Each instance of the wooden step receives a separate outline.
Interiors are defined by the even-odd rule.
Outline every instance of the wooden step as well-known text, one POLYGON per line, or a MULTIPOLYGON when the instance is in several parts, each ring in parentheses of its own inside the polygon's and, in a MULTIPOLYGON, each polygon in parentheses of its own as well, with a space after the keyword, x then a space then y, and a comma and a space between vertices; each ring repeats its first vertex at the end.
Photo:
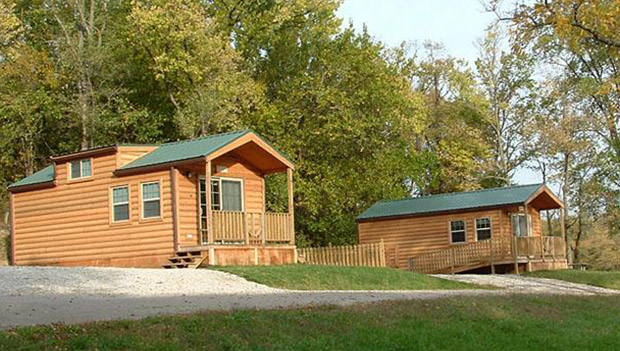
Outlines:
POLYGON ((203 252, 201 251, 177 251, 176 253, 177 257, 183 256, 184 257, 199 257, 203 256, 203 252))
POLYGON ((206 259, 207 253, 202 251, 196 250, 190 251, 177 251, 174 256, 168 258, 168 262, 162 265, 162 267, 167 269, 182 268, 187 268, 194 269, 199 267, 206 259))
POLYGON ((161 266, 164 268, 168 268, 166 269, 173 268, 187 268, 190 264, 186 262, 179 262, 175 263, 171 262, 163 265, 161 266))

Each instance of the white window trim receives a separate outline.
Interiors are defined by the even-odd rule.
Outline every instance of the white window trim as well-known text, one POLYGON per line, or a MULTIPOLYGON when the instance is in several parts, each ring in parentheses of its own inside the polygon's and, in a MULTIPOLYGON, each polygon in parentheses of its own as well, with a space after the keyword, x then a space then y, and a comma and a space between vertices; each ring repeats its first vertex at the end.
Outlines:
POLYGON ((111 215, 111 222, 114 223, 123 223, 130 222, 131 220, 131 190, 129 185, 118 185, 120 186, 115 186, 110 188, 111 215), (124 220, 115 220, 114 213, 115 215, 114 208, 118 205, 128 205, 128 219, 124 220), (120 203, 116 203, 115 204, 113 195, 114 193, 114 189, 119 189, 121 188, 127 188, 127 193, 128 195, 127 202, 120 203))
POLYGON ((94 173, 93 160, 92 158, 82 158, 84 159, 72 160, 67 162, 67 176, 69 181, 77 181, 86 179, 90 179, 92 178, 94 173), (80 165, 80 176, 74 178, 72 175, 72 163, 76 161, 78 161, 80 165), (82 173, 82 169, 83 165, 82 165, 85 160, 89 160, 90 164, 90 175, 88 176, 83 176, 82 173))
MULTIPOLYGON (((211 210, 214 211, 223 211, 221 208, 223 207, 222 198, 222 183, 221 185, 222 180, 239 182, 241 187, 241 212, 245 212, 245 193, 244 180, 243 178, 221 177, 212 177, 210 181, 217 181, 219 186, 219 192, 218 196, 219 198, 220 210, 211 210)), ((206 185, 206 177, 201 175, 200 178, 201 181, 205 180, 205 187, 206 185)))
POLYGON ((161 219, 162 217, 163 206, 162 205, 162 190, 161 181, 157 180, 158 181, 152 181, 140 183, 140 193, 141 197, 140 198, 141 202, 140 217, 143 220, 152 220, 161 219), (158 200, 160 209, 159 212, 159 216, 145 217, 144 215, 145 205, 144 207, 145 202, 150 202, 158 200), (144 199, 144 186, 150 184, 158 184, 159 190, 159 198, 144 199))
POLYGON ((450 244, 455 245, 466 244, 467 242, 467 221, 466 221, 462 219, 453 219, 448 222, 449 236, 450 244), (464 241, 460 241, 454 242, 453 239, 453 235, 451 235, 455 232, 461 232, 461 230, 455 231, 452 230, 452 222, 456 222, 458 221, 463 222, 463 228, 462 232, 464 233, 464 241))
POLYGON ((482 241, 489 240, 493 235, 492 225, 492 221, 490 217, 479 217, 474 220, 475 229, 476 233, 476 241, 482 241), (488 229, 490 232, 490 238, 481 240, 479 239, 478 234, 479 230, 485 230, 488 229), (477 221, 481 219, 487 219, 489 222, 489 226, 488 228, 478 228, 477 221))

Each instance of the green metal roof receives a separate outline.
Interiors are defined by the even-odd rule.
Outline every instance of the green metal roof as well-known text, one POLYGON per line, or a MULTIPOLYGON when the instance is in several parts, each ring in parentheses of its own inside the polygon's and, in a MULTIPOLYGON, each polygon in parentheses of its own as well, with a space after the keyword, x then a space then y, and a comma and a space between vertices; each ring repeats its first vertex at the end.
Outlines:
POLYGON ((20 180, 8 186, 9 190, 10 189, 19 187, 24 186, 50 182, 54 180, 54 168, 53 164, 52 164, 35 173, 20 180))
POLYGON ((168 143, 163 144, 151 152, 127 164, 119 169, 123 170, 133 169, 150 166, 191 159, 200 157, 204 157, 214 152, 241 137, 251 132, 247 130, 239 131, 207 136, 195 139, 168 143))
POLYGON ((390 200, 380 201, 374 204, 368 209, 358 216, 356 220, 364 220, 378 218, 393 217, 422 214, 450 211, 465 210, 488 207, 492 207, 523 203, 533 195, 544 184, 532 184, 530 185, 524 185, 480 190, 469 192, 451 193, 396 200, 390 200))

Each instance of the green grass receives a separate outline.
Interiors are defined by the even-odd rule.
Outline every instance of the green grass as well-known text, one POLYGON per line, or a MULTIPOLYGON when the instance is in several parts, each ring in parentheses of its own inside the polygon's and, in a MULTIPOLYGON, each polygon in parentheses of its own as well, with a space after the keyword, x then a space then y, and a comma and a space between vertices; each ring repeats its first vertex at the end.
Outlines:
POLYGON ((601 287, 620 290, 620 272, 591 271, 568 270, 539 271, 527 273, 528 276, 557 279, 571 282, 591 285, 601 287))
POLYGON ((470 289, 481 288, 481 286, 446 280, 406 271, 389 268, 326 266, 298 265, 280 265, 276 266, 235 266, 215 267, 215 269, 238 275, 248 280, 274 287, 299 290, 418 290, 441 289, 470 289))
POLYGON ((58 325, 42 327, 30 327, 0 333, 0 350, 266 350, 512 350, 617 350, 620 340, 617 321, 620 314, 620 299, 611 297, 589 297, 508 295, 489 297, 464 297, 436 300, 397 302, 347 307, 328 307, 284 310, 224 312, 148 318, 138 321, 101 322, 72 326, 58 325))

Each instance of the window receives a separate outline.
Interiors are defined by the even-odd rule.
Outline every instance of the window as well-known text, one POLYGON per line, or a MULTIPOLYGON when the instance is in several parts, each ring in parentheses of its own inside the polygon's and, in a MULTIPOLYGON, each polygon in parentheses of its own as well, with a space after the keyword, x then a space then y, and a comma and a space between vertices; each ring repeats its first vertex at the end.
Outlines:
POLYGON ((141 185, 142 189, 142 218, 156 218, 160 217, 161 208, 160 197, 160 186, 159 182, 152 182, 150 183, 145 183, 141 185))
POLYGON ((89 177, 92 175, 91 168, 91 159, 84 159, 80 160, 71 161, 70 166, 70 179, 76 179, 89 177))
MULTIPOLYGON (((243 211, 243 184, 241 179, 225 178, 212 178, 211 187, 211 204, 212 210, 235 211, 243 211)), ((206 217, 206 203, 205 180, 203 177, 200 181, 201 214, 206 217)))
POLYGON ((451 221, 450 223, 451 239, 451 243, 462 243, 466 242, 465 222, 462 220, 457 220, 455 221, 451 221))
POLYGON ((529 215, 521 214, 512 214, 512 223, 514 235, 520 237, 527 236, 531 236, 531 218, 529 215))
POLYGON ((489 218, 479 218, 477 219, 476 220, 476 240, 479 241, 483 240, 487 240, 491 238, 491 222, 489 218))
POLYGON ((113 222, 129 221, 129 190, 128 186, 120 186, 112 189, 112 208, 113 222))
POLYGON ((221 179, 221 194, 222 210, 227 211, 242 211, 242 184, 240 180, 229 180, 221 179))

